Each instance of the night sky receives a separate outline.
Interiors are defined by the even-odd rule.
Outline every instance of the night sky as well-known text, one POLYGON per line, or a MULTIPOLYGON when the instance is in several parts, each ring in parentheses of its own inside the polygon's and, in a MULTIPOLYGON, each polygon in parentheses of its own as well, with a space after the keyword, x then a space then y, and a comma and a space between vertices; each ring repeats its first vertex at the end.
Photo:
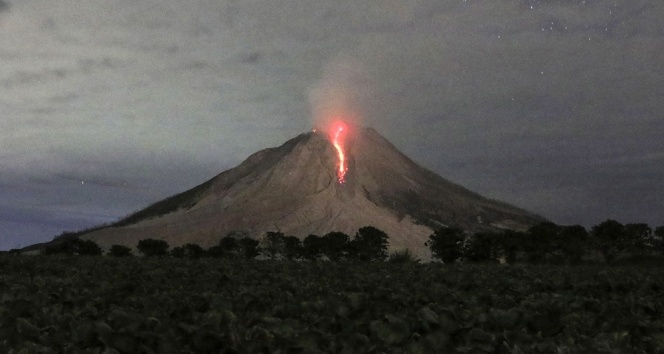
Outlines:
POLYGON ((0 250, 46 241, 65 230, 76 230, 115 220, 163 198, 192 187, 237 164, 255 151, 278 145, 312 127, 318 100, 332 96, 329 104, 349 105, 361 123, 376 129, 416 162, 482 195, 520 206, 560 224, 579 224, 589 227, 607 219, 664 226, 664 2, 660 0, 420 0, 325 1, 315 0, 0 0, 0 250))

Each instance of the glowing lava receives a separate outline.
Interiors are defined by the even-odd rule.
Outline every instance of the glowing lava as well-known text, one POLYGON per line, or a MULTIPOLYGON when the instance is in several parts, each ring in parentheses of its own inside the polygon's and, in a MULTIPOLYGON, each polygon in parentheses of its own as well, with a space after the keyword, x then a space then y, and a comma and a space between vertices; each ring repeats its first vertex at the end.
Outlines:
POLYGON ((333 125, 332 135, 331 138, 333 145, 337 151, 339 161, 337 173, 338 181, 341 184, 346 183, 345 176, 348 169, 346 159, 343 147, 347 128, 343 122, 338 122, 333 125))

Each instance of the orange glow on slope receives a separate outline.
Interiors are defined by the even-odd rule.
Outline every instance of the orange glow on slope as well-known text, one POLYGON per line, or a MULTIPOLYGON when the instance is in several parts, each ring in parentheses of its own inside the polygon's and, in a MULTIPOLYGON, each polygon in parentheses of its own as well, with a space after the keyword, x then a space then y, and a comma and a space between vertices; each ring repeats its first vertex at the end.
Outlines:
POLYGON ((348 169, 347 167, 346 158, 343 147, 344 143, 347 126, 342 122, 340 121, 333 124, 332 134, 331 138, 333 145, 337 151, 339 161, 338 166, 337 175, 339 184, 346 183, 345 176, 348 169))

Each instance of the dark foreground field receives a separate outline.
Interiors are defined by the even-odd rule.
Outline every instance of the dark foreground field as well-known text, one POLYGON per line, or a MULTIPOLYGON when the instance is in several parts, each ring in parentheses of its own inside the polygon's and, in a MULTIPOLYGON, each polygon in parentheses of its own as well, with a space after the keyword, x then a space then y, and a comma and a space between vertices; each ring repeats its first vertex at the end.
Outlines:
POLYGON ((80 353, 197 353, 270 352, 293 353, 342 352, 475 353, 664 353, 664 269, 655 267, 547 266, 349 264, 299 262, 194 260, 166 258, 143 258, 12 256, 0 256, 0 352, 80 353))

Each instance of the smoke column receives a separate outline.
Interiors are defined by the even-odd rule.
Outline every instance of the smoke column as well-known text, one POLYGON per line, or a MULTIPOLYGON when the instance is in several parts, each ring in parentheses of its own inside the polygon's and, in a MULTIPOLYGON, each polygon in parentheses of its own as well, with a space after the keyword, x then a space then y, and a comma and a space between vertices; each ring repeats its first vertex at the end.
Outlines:
POLYGON ((313 127, 324 131, 329 135, 334 134, 334 122, 343 121, 349 126, 360 125, 363 115, 362 103, 366 101, 370 91, 367 77, 364 73, 360 64, 356 61, 349 58, 338 57, 327 64, 324 70, 322 77, 308 93, 312 111, 313 127))
POLYGON ((352 128, 359 126, 363 116, 362 103, 366 101, 370 91, 367 79, 358 63, 350 59, 341 57, 332 61, 326 66, 321 80, 310 90, 309 95, 312 111, 313 127, 325 133, 337 152, 337 177, 340 184, 345 183, 345 176, 348 169, 347 164, 347 148, 346 143, 348 135, 353 133, 352 128))

